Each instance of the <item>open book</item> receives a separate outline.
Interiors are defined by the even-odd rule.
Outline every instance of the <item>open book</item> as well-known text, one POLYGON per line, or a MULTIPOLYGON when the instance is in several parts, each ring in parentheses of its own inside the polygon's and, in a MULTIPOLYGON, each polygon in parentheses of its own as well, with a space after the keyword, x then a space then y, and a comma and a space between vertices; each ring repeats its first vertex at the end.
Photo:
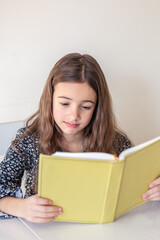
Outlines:
POLYGON ((40 154, 38 191, 38 195, 41 197, 52 199, 54 204, 63 208, 63 214, 59 215, 54 221, 76 222, 91 223, 102 223, 113 222, 118 217, 127 211, 143 203, 142 194, 147 190, 150 183, 160 175, 160 137, 126 150, 121 153, 119 157, 119 162, 115 161, 115 157, 113 155, 105 153, 75 153, 57 152, 51 156, 40 154))

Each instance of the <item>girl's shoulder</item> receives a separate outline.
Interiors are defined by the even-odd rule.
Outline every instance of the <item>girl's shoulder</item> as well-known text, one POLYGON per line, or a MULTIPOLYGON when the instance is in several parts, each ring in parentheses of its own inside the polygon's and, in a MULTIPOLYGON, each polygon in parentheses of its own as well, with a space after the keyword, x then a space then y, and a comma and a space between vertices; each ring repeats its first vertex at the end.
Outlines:
POLYGON ((29 131, 27 127, 23 127, 23 128, 18 129, 16 135, 16 139, 21 139, 26 140, 29 139, 27 140, 32 139, 37 139, 37 138, 34 133, 29 133, 29 131))
POLYGON ((117 156, 123 151, 127 149, 132 147, 132 145, 131 141, 124 133, 117 131, 115 137, 113 146, 117 155, 117 156))
POLYGON ((36 147, 38 150, 38 140, 34 133, 29 133, 28 129, 27 127, 23 127, 23 128, 18 129, 15 137, 15 140, 12 141, 12 146, 15 146, 16 149, 20 150, 20 152, 23 151, 32 152, 36 147))
POLYGON ((25 127, 18 129, 16 134, 16 138, 20 137, 26 132, 27 128, 25 127))

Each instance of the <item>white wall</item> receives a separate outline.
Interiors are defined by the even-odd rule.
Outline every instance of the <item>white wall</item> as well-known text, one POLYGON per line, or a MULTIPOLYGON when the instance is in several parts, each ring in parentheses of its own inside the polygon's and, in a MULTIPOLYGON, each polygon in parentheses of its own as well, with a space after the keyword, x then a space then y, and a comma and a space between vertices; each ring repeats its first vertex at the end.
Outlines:
POLYGON ((37 109, 40 96, 50 70, 59 58, 68 53, 73 52, 87 53, 95 57, 100 64, 106 76, 107 80, 113 99, 114 107, 120 127, 125 130, 136 144, 156 136, 160 134, 160 109, 159 105, 160 99, 160 69, 159 65, 160 61, 160 0, 82 0, 80 1, 72 0, 0 0, 0 113, 0 123, 23 120, 33 113, 37 109))

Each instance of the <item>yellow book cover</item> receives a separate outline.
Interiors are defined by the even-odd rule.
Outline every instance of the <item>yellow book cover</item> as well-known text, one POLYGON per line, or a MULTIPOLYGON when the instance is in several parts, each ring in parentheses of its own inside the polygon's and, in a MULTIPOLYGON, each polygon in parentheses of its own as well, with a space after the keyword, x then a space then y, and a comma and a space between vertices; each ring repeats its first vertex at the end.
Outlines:
POLYGON ((61 206, 63 209, 63 214, 59 215, 54 221, 76 222, 89 223, 104 223, 113 222, 118 217, 127 211, 143 203, 142 195, 148 188, 150 182, 160 176, 160 137, 131 148, 124 151, 120 154, 118 163, 115 159, 113 155, 105 153, 74 153, 58 152, 51 156, 40 154, 39 165, 38 196, 42 197, 52 199, 54 205, 61 206))

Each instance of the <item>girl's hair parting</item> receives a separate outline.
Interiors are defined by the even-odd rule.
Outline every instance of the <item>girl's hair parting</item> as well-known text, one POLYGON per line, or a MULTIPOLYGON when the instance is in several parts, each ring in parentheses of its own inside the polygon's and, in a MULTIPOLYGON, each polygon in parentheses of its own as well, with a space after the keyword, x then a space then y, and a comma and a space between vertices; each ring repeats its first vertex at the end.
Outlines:
MULTIPOLYGON (((54 88, 57 83, 63 82, 67 82, 88 83, 97 94, 97 101, 95 109, 91 120, 87 127, 84 130, 84 138, 88 138, 88 152, 102 152, 115 153, 114 143, 118 130, 116 126, 115 117, 113 113, 112 107, 112 103, 110 94, 105 77, 99 65, 95 59, 91 56, 87 54, 71 53, 61 58, 54 66, 51 71, 49 75, 46 83, 40 100, 39 107, 38 111, 29 118, 26 123, 26 131, 20 138, 33 134, 38 139, 39 143, 39 147, 40 153, 51 154, 58 150, 61 145, 61 140, 63 136, 62 132, 55 122, 53 116, 53 98, 54 88)), ((13 145, 14 144, 17 139, 13 141, 13 145)))

